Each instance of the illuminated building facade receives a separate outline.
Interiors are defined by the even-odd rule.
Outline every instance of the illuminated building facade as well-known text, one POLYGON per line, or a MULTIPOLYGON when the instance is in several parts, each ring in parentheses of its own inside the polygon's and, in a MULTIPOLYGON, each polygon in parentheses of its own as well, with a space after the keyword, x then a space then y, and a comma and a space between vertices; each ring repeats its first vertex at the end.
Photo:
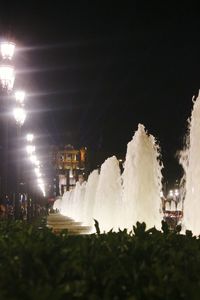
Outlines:
POLYGON ((87 148, 76 149, 71 145, 67 145, 62 148, 53 147, 52 154, 52 162, 56 175, 54 179, 54 196, 61 195, 66 191, 73 189, 75 185, 77 180, 81 180, 86 177, 87 173, 87 148))

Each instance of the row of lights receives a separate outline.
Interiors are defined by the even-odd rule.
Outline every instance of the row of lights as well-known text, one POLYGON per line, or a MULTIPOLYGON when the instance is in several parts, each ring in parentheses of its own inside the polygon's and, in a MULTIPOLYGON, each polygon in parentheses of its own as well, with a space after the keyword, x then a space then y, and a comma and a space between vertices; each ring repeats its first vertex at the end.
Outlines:
POLYGON ((169 197, 171 198, 180 196, 179 195, 179 190, 177 189, 173 190, 170 190, 169 193, 169 197))
POLYGON ((36 176, 38 185, 41 190, 44 197, 46 196, 45 190, 45 186, 44 182, 42 178, 41 168, 41 164, 39 160, 36 155, 36 148, 34 144, 33 146, 34 135, 30 133, 31 134, 27 134, 26 139, 28 143, 27 147, 26 145, 26 150, 30 160, 34 167, 34 169, 36 176))
MULTIPOLYGON (((2 87, 8 90, 9 91, 11 91, 13 87, 15 78, 15 74, 14 69, 12 65, 4 64, 0 66, 0 77, 2 85, 2 87)), ((10 42, 2 42, 1 45, 1 55, 4 61, 11 61, 14 55, 15 49, 15 44, 10 42)))
MULTIPOLYGON (((10 42, 1 42, 0 47, 1 55, 3 59, 3 61, 9 62, 9 64, 4 64, 0 65, 0 79, 2 87, 5 90, 9 93, 12 91, 14 85, 15 77, 15 73, 14 68, 10 63, 14 55, 15 49, 15 44, 10 42)), ((13 115, 16 122, 19 127, 23 126, 24 123, 26 118, 26 112, 24 108, 25 92, 21 90, 15 92, 15 98, 16 106, 13 110, 13 115)), ((45 196, 45 186, 43 181, 41 177, 40 167, 40 163, 35 154, 35 146, 31 144, 34 138, 32 134, 28 134, 27 136, 27 140, 29 143, 29 145, 27 145, 27 151, 29 155, 30 153, 30 159, 32 162, 35 168, 35 172, 37 177, 38 184, 44 196, 45 196)))
MULTIPOLYGON (((12 65, 8 64, 4 64, 0 65, 0 79, 2 87, 2 88, 10 93, 12 91, 15 79, 15 73, 14 68, 12 65)), ((16 106, 13 110, 13 115, 17 124, 17 125, 21 126, 24 124, 26 117, 26 111, 24 110, 24 106, 25 92, 20 90, 15 92, 15 96, 16 106)), ((2 42, 0 46, 1 50, 1 54, 3 61, 10 62, 11 62, 12 59, 14 55, 15 49, 15 44, 10 42, 2 42)))
MULTIPOLYGON (((169 198, 171 198, 178 197, 180 194, 178 189, 174 189, 176 190, 169 190, 168 197, 169 198)), ((164 197, 164 194, 161 190, 160 195, 161 198, 164 197)))

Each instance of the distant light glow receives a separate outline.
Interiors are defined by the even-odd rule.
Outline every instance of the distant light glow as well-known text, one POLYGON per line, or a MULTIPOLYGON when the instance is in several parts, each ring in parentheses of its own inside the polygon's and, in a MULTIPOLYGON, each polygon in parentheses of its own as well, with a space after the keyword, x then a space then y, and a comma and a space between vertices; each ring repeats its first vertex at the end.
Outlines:
POLYGON ((179 192, 177 188, 175 191, 175 196, 179 196, 179 192))
POLYGON ((28 142, 32 142, 34 138, 34 135, 30 133, 28 135, 27 133, 26 139, 28 142))
POLYGON ((69 177, 71 178, 75 177, 73 175, 73 172, 71 168, 69 172, 69 177))
POLYGON ((15 44, 11 42, 2 42, 1 45, 1 54, 3 58, 3 59, 7 59, 11 60, 13 57, 15 49, 15 44))
POLYGON ((40 162, 41 161, 37 160, 36 159, 35 164, 38 168, 40 166, 40 162))
POLYGON ((37 157, 36 155, 32 155, 31 154, 30 159, 34 166, 35 165, 38 169, 40 165, 40 162, 37 157))
POLYGON ((160 193, 160 197, 163 197, 164 195, 162 191, 160 193))
POLYGON ((172 197, 173 197, 173 190, 170 190, 169 192, 169 196, 172 197))
POLYGON ((41 190, 44 197, 46 196, 45 187, 44 183, 39 183, 38 185, 41 190))
POLYGON ((38 167, 34 169, 37 177, 41 177, 41 175, 40 168, 38 167))
POLYGON ((37 159, 36 155, 32 155, 31 154, 30 159, 33 164, 37 161, 37 159))
POLYGON ((21 105, 25 104, 24 103, 25 96, 25 92, 21 90, 20 91, 16 91, 15 94, 15 96, 16 102, 20 104, 21 105))
POLYGON ((27 145, 26 148, 27 153, 30 155, 32 155, 35 151, 35 146, 33 145, 27 145))
POLYGON ((40 185, 44 185, 43 179, 41 178, 37 178, 38 184, 40 185))
POLYGON ((13 114, 17 124, 21 126, 23 125, 26 118, 26 113, 24 109, 20 107, 18 107, 13 110, 13 114))
POLYGON ((0 78, 1 84, 3 89, 8 89, 6 90, 11 91, 13 87, 15 78, 14 69, 12 66, 5 65, 1 65, 3 66, 0 66, 0 78))

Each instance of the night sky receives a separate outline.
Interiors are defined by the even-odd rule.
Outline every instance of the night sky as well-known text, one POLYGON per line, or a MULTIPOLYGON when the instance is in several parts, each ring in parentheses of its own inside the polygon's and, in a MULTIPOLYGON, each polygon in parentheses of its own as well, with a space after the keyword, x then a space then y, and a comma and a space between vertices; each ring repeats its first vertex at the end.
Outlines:
POLYGON ((1 38, 8 35, 13 37, 19 49, 15 57, 15 65, 17 70, 16 87, 24 87, 28 94, 27 105, 30 114, 24 127, 24 132, 30 128, 39 135, 40 144, 45 147, 52 144, 72 144, 76 147, 87 146, 90 152, 92 167, 100 163, 109 156, 115 155, 119 158, 125 156, 126 146, 131 139, 139 123, 144 124, 147 130, 156 137, 160 145, 165 168, 163 173, 165 180, 172 182, 182 174, 175 157, 177 151, 183 147, 183 140, 187 127, 187 120, 191 114, 192 104, 192 96, 197 94, 200 87, 199 63, 200 51, 199 29, 200 21, 198 9, 183 2, 169 7, 168 1, 160 2, 160 6, 152 6, 151 0, 147 6, 139 6, 137 1, 125 1, 118 6, 114 1, 99 5, 100 1, 68 1, 62 6, 59 1, 45 6, 29 3, 20 5, 20 0, 11 5, 1 3, 0 20, 0 30, 1 38))

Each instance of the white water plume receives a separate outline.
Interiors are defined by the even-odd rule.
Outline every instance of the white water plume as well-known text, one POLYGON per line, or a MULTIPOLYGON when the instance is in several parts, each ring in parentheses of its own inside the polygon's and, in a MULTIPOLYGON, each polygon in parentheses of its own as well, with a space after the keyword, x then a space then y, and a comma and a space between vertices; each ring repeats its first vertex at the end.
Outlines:
POLYGON ((162 189, 161 184, 161 173, 162 165, 159 158, 160 155, 159 148, 154 137, 146 132, 144 126, 139 124, 138 129, 135 133, 131 142, 128 144, 124 171, 122 177, 120 174, 119 162, 115 156, 109 158, 101 165, 100 176, 97 170, 93 171, 90 175, 87 183, 77 183, 74 190, 64 194, 61 203, 54 205, 61 207, 60 212, 76 221, 80 221, 89 226, 93 225, 93 219, 97 219, 101 230, 106 232, 113 228, 113 230, 124 229, 132 230, 133 225, 135 225, 137 221, 141 222, 145 222, 148 228, 155 226, 159 229, 161 226, 161 221, 162 217, 160 211, 161 204, 160 193, 162 189))
POLYGON ((124 171, 123 176, 123 201, 125 202, 127 227, 129 228, 138 221, 141 222, 145 222, 148 228, 155 226, 159 229, 161 226, 161 221, 162 217, 160 211, 161 206, 160 193, 162 189, 161 181, 162 177, 161 172, 162 166, 159 159, 159 148, 153 136, 147 134, 143 125, 139 124, 138 128, 131 142, 128 144, 124 171))
POLYGON ((121 180, 119 164, 118 159, 114 156, 109 158, 102 164, 99 179, 95 200, 94 210, 93 214, 95 219, 97 219, 100 225, 100 227, 103 231, 107 231, 111 229, 118 229, 122 223, 121 218, 123 218, 123 214, 121 210, 121 180))
POLYGON ((83 221, 83 222, 89 226, 92 226, 94 223, 94 219, 93 221, 94 216, 93 214, 95 202, 97 188, 99 179, 99 175, 98 170, 95 170, 89 175, 88 180, 86 185, 86 189, 84 202, 83 221))
POLYGON ((194 103, 190 121, 189 124, 189 132, 187 138, 187 142, 185 150, 181 152, 180 162, 184 169, 185 173, 184 177, 185 183, 185 193, 184 206, 183 221, 183 225, 186 229, 191 230, 196 235, 200 235, 200 173, 200 93, 198 97, 194 103))

